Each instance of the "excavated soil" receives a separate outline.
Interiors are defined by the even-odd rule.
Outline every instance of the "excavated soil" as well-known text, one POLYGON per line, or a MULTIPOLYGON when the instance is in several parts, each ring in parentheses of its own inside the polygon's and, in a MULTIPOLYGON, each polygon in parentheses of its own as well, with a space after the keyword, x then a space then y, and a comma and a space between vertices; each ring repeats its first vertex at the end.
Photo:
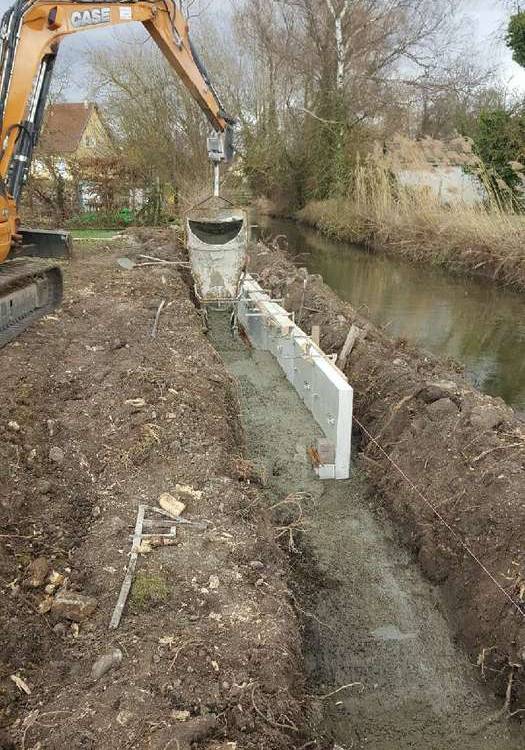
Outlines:
POLYGON ((0 352, 3 380, 0 410, 0 564, 2 648, 0 658, 1 748, 189 749, 191 743, 204 748, 289 748, 302 746, 302 664, 296 619, 286 592, 287 561, 277 544, 259 492, 239 468, 243 445, 235 385, 205 335, 185 282, 172 267, 125 271, 115 263, 120 255, 135 257, 141 252, 178 258, 173 240, 167 232, 146 243, 145 236, 122 237, 109 246, 81 245, 66 272, 66 294, 62 308, 37 324, 0 352), (161 493, 174 492, 178 482, 203 493, 188 500, 185 518, 207 520, 207 529, 180 528, 177 544, 140 555, 136 583, 118 631, 107 630, 124 575, 139 501, 155 506, 161 493), (78 625, 44 604, 49 577, 32 587, 28 579, 35 562, 63 576, 68 594, 94 597, 98 608, 78 625), (122 651, 122 663, 95 682, 90 673, 95 661, 114 647, 122 651), (160 317, 157 339, 150 335, 160 301, 168 302, 160 317))
MULTIPOLYGON (((295 267, 276 245, 270 248, 260 244, 252 249, 251 269, 260 276, 260 283, 296 314, 296 322, 309 332, 314 324, 320 327, 321 344, 326 353, 340 353, 352 322, 364 332, 348 359, 346 373, 355 390, 356 444, 360 444, 358 465, 371 481, 377 492, 372 504, 378 513, 387 513, 411 554, 415 557, 427 578, 438 587, 452 628, 482 680, 493 688, 502 706, 507 694, 509 711, 517 711, 513 719, 520 719, 525 703, 525 556, 523 544, 525 533, 525 426, 501 400, 481 395, 462 377, 460 365, 440 361, 400 340, 391 340, 336 296, 319 278, 295 267)), ((405 621, 403 634, 416 631, 405 621)))

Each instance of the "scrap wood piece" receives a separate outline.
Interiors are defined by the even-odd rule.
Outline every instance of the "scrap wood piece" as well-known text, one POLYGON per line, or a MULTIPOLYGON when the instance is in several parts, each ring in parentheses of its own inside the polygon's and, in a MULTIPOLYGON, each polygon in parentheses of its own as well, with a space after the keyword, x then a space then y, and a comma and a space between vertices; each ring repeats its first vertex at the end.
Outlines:
POLYGON ((157 310, 153 327, 151 334, 151 337, 155 339, 157 335, 158 326, 161 314, 166 305, 166 300, 162 300, 157 310))
POLYGON ((337 365, 341 371, 345 370, 348 359, 355 345, 363 333, 362 329, 354 324, 352 324, 338 358, 337 365))
POLYGON ((321 464, 321 457, 318 451, 315 447, 312 446, 307 449, 307 454, 310 460, 313 467, 318 468, 321 464))
POLYGON ((142 265, 153 265, 157 264, 166 265, 173 265, 186 267, 190 267, 192 265, 186 261, 171 261, 163 259, 158 258, 154 256, 144 255, 140 254, 138 257, 152 262, 147 264, 142 265))
POLYGON ((174 517, 168 512, 160 508, 153 506, 146 506, 146 509, 150 511, 158 514, 169 520, 173 523, 183 525, 190 526, 200 530, 206 530, 212 523, 204 519, 200 521, 194 521, 182 518, 183 517, 174 517))
POLYGON ((145 514, 147 505, 139 505, 135 527, 132 548, 127 568, 127 570, 113 614, 110 622, 109 629, 117 629, 120 623, 125 605, 131 589, 134 574, 139 554, 139 549, 141 544, 142 532, 145 514))

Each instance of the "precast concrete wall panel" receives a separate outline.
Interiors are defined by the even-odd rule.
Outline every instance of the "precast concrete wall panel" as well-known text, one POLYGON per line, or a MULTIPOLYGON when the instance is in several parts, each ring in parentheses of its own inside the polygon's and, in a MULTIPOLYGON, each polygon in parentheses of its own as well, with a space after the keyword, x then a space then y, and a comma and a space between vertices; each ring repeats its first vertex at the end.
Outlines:
POLYGON ((238 318, 250 341, 255 348, 271 352, 278 362, 283 372, 315 419, 333 450, 334 463, 321 464, 316 470, 321 479, 346 479, 350 476, 353 390, 344 375, 314 342, 291 320, 290 316, 281 306, 271 299, 251 276, 247 275, 242 286, 238 309, 238 318))

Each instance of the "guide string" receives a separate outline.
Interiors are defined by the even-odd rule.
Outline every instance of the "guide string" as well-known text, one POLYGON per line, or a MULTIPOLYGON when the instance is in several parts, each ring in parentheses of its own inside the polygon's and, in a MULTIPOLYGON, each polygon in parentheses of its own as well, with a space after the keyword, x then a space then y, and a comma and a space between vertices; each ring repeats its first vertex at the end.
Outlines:
POLYGON ((449 531, 460 545, 490 579, 525 620, 525 612, 498 581, 495 576, 469 547, 464 541, 459 533, 451 526, 437 509, 418 488, 402 469, 388 454, 385 450, 357 418, 354 416, 354 421, 363 432, 380 451, 386 458, 389 462, 440 521, 449 531))

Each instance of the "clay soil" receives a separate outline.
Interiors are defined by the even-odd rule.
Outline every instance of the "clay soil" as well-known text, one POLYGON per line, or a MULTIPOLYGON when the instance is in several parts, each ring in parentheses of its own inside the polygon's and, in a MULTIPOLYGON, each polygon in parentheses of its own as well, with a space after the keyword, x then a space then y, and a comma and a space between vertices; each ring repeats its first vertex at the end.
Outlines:
POLYGON ((525 561, 523 543, 525 532, 525 431, 523 422, 500 400, 481 395, 463 379, 460 366, 450 362, 441 362, 400 340, 391 340, 336 296, 320 279, 295 266, 275 244, 272 248, 260 245, 252 249, 251 268, 259 275, 261 285, 283 300, 285 308, 296 313, 296 322, 309 333, 313 324, 320 326, 322 348, 328 353, 340 353, 352 322, 363 332, 349 359, 345 370, 355 391, 355 454, 358 464, 376 489, 373 502, 379 514, 386 512, 427 577, 440 591, 450 624, 482 680, 489 684, 502 703, 507 695, 509 708, 518 720, 525 705, 525 561))
POLYGON ((139 234, 120 238, 106 247, 90 243, 78 247, 74 261, 65 269, 66 290, 64 306, 0 352, 3 376, 0 410, 0 562, 1 608, 0 701, 2 748, 187 749, 191 746, 207 748, 290 748, 302 746, 302 670, 297 623, 286 592, 287 560, 274 541, 274 531, 261 505, 259 491, 239 467, 243 447, 235 385, 203 332, 202 323, 181 273, 170 268, 123 271, 116 263, 118 256, 136 257, 141 252, 177 259, 174 237, 165 232, 149 242, 139 234), (139 502, 156 505, 161 493, 174 492, 178 482, 203 493, 187 501, 186 519, 207 520, 207 530, 179 530, 177 546, 157 549, 138 558, 139 587, 134 587, 119 630, 109 632, 108 625, 122 582, 139 502), (35 589, 27 583, 29 566, 39 557, 64 578, 68 593, 94 597, 98 606, 91 616, 78 624, 56 614, 39 612, 47 580, 35 589), (123 662, 96 682, 91 676, 93 662, 113 648, 121 649, 123 662), (162 299, 170 303, 161 314, 157 339, 150 337, 156 311, 162 299))

